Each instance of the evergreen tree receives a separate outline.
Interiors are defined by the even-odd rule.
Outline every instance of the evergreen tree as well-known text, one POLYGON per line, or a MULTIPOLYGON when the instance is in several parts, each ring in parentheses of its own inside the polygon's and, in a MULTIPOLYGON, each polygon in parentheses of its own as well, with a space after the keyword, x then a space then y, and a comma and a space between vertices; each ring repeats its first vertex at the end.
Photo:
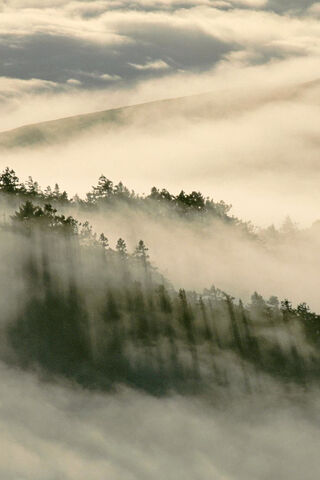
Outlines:
POLYGON ((97 200, 108 199, 112 197, 114 193, 113 182, 105 177, 104 175, 101 175, 98 180, 98 182, 97 186, 93 187, 92 188, 92 192, 88 193, 87 196, 87 202, 91 203, 95 203, 97 200))
POLYGON ((45 190, 44 189, 44 194, 43 194, 45 199, 51 201, 53 198, 53 194, 52 190, 50 186, 47 186, 45 190))
POLYGON ((25 184, 25 193, 29 196, 36 197, 41 195, 41 190, 39 186, 38 182, 34 181, 33 180, 31 176, 29 176, 27 181, 25 184))
POLYGON ((136 248, 135 249, 134 256, 139 259, 142 260, 143 263, 146 264, 148 259, 149 259, 149 255, 147 253, 149 249, 146 247, 143 240, 140 240, 136 248))
POLYGON ((121 238, 120 237, 117 241, 116 246, 116 250, 122 258, 126 258, 127 256, 127 249, 126 242, 121 238))
POLYGON ((78 230, 78 222, 71 216, 66 217, 62 215, 57 214, 57 210, 53 208, 50 204, 46 204, 42 207, 35 205, 30 201, 27 201, 19 207, 19 209, 11 218, 14 225, 23 225, 28 228, 28 231, 31 232, 33 227, 38 228, 49 229, 62 232, 75 234, 78 230))
POLYGON ((101 233, 99 238, 100 242, 100 243, 104 249, 107 249, 109 245, 108 238, 103 234, 105 233, 101 233))
POLYGON ((21 186, 19 182, 19 178, 17 177, 15 172, 14 170, 9 168, 7 166, 0 176, 0 191, 11 194, 14 193, 19 193, 21 189, 21 186))

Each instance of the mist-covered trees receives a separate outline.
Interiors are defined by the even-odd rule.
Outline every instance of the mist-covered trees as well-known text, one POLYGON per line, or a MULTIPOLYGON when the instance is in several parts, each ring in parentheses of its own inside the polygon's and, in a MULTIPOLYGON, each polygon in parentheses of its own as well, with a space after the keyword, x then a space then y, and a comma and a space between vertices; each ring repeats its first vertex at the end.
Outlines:
POLYGON ((128 253, 127 250, 127 246, 125 241, 121 238, 120 237, 117 241, 116 247, 116 251, 120 254, 121 257, 126 258, 128 253))
POLYGON ((23 224, 29 228, 27 230, 41 228, 65 231, 69 233, 76 233, 78 228, 78 222, 71 216, 66 217, 62 215, 57 214, 57 210, 49 204, 46 204, 42 207, 38 205, 35 205, 29 200, 22 204, 11 218, 14 225, 18 226, 23 224))
POLYGON ((255 291, 248 306, 236 301, 229 295, 213 287, 204 291, 202 295, 181 289, 177 292, 152 266, 145 243, 141 239, 132 254, 128 253, 125 241, 121 237, 112 249, 105 234, 97 237, 87 222, 81 224, 74 219, 60 214, 50 205, 40 206, 27 201, 12 215, 11 225, 5 226, 24 246, 25 251, 22 263, 18 265, 19 277, 24 286, 24 305, 7 324, 4 335, 11 351, 0 352, 2 358, 23 368, 39 369, 48 377, 62 376, 90 388, 109 389, 122 383, 159 395, 173 390, 194 392, 202 388, 221 389, 236 381, 248 393, 256 386, 250 383, 251 373, 262 376, 269 375, 283 382, 296 382, 304 385, 318 381, 320 370, 318 362, 319 348, 320 317, 310 311, 306 304, 301 304, 295 309, 287 299, 280 304, 276 297, 265 300, 255 291), (19 240, 22 231, 28 232, 27 239, 19 240), (37 231, 37 241, 33 242, 33 233, 37 231))
POLYGON ((4 193, 13 194, 20 192, 21 188, 21 186, 19 182, 19 180, 14 171, 8 167, 6 167, 4 171, 1 173, 0 178, 0 191, 4 193))
POLYGON ((43 191, 42 191, 38 182, 33 180, 33 179, 30 175, 25 183, 21 182, 13 169, 6 167, 4 171, 0 175, 0 193, 18 196, 23 199, 23 198, 27 197, 39 200, 45 200, 51 202, 56 201, 54 202, 64 203, 68 202, 68 196, 66 191, 61 192, 58 184, 56 183, 53 189, 49 186, 43 191))
MULTIPOLYGON (((153 266, 149 250, 142 239, 130 252, 124 239, 120 238, 111 246, 108 237, 108 232, 97 234, 88 221, 79 222, 72 216, 61 212, 66 204, 71 207, 75 204, 57 187, 43 191, 32 178, 22 185, 13 170, 5 169, 0 178, 0 189, 4 196, 17 200, 15 211, 0 229, 0 235, 10 235, 19 253, 19 261, 10 258, 22 289, 23 305, 14 310, 14 315, 2 321, 4 343, 7 347, 0 354, 4 360, 24 368, 32 368, 49 377, 62 376, 90 388, 109 389, 123 383, 156 394, 163 394, 173 390, 194 392, 203 388, 220 389, 236 381, 248 392, 257 387, 250 380, 250 373, 255 371, 255 376, 271 376, 281 382, 295 382, 305 386, 319 380, 320 316, 312 312, 304 302, 294 307, 290 301, 272 297, 267 300, 255 291, 247 305, 214 287, 206 289, 201 294, 181 289, 177 291, 153 266)), ((149 196, 139 197, 121 184, 115 185, 103 175, 87 199, 81 205, 87 213, 105 202, 113 209, 116 201, 134 202, 155 208, 171 208, 179 215, 205 215, 212 209, 213 215, 228 218, 228 205, 215 203, 196 192, 174 196, 165 190, 153 188, 149 196)))
POLYGON ((48 253, 43 252, 41 263, 37 264, 31 256, 23 267, 23 273, 32 279, 26 286, 27 300, 23 310, 7 328, 7 337, 15 352, 16 362, 24 368, 42 368, 45 373, 51 375, 62 375, 77 381, 86 382, 85 372, 91 361, 91 356, 89 344, 88 315, 83 305, 83 299, 75 283, 71 281, 64 293, 60 291, 57 281, 50 271, 48 253))
POLYGON ((311 311, 309 307, 306 303, 302 303, 297 306, 296 310, 291 308, 291 313, 297 316, 303 323, 306 333, 308 339, 315 345, 320 346, 320 316, 311 311))
POLYGON ((165 189, 160 190, 155 187, 152 188, 150 194, 145 196, 136 194, 132 189, 131 191, 121 182, 115 184, 103 174, 99 177, 97 185, 93 187, 83 200, 77 195, 70 201, 66 191, 61 192, 58 184, 55 184, 54 189, 49 186, 42 190, 39 184, 30 175, 25 183, 21 182, 13 170, 8 167, 0 174, 0 192, 17 196, 22 199, 28 198, 46 203, 48 203, 71 206, 75 204, 84 208, 93 208, 101 206, 108 206, 112 209, 117 203, 124 203, 136 208, 144 208, 148 211, 153 211, 157 214, 164 215, 173 214, 191 219, 214 218, 219 219, 228 223, 241 223, 239 220, 229 214, 231 207, 222 201, 216 202, 209 198, 206 198, 199 192, 194 191, 189 194, 182 191, 177 195, 173 195, 165 189))
POLYGON ((141 261, 144 266, 146 266, 148 261, 149 255, 147 254, 148 250, 143 240, 139 240, 138 244, 135 249, 134 254, 135 257, 141 261))

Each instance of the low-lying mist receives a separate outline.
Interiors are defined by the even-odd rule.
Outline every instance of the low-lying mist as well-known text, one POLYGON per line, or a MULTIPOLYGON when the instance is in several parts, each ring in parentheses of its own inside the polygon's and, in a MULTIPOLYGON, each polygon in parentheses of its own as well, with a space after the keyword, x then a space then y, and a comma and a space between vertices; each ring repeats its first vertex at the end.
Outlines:
MULTIPOLYGON (((320 239, 319 227, 315 224, 310 228, 300 230, 291 222, 284 222, 279 232, 273 229, 254 229, 251 235, 234 225, 226 225, 222 222, 213 220, 204 224, 195 220, 187 220, 167 215, 153 215, 141 208, 132 208, 120 203, 113 209, 100 207, 99 212, 90 214, 90 222, 96 232, 105 232, 113 245, 119 237, 125 238, 131 248, 137 243, 140 237, 144 239, 150 250, 150 256, 161 272, 167 276, 174 285, 189 289, 201 290, 213 284, 237 297, 247 301, 255 289, 267 298, 275 294, 282 298, 288 297, 296 303, 306 300, 315 310, 320 307, 317 283, 320 262, 318 254, 320 239)), ((87 212, 80 209, 76 214, 77 219, 87 220, 87 212)))
POLYGON ((280 480, 313 480, 319 476, 318 448, 319 434, 319 423, 318 391, 295 395, 297 401, 290 401, 287 394, 275 393, 270 385, 269 395, 257 395, 249 399, 236 394, 222 407, 215 407, 207 399, 186 398, 174 395, 166 399, 160 399, 124 389, 113 395, 104 395, 80 390, 61 385, 45 385, 37 381, 34 376, 1 366, 0 376, 1 382, 1 449, 0 476, 9 480, 50 480, 54 478, 62 478, 66 480, 99 480, 103 477, 110 477, 121 480, 175 479, 182 476, 188 480, 263 480, 275 477, 280 480))

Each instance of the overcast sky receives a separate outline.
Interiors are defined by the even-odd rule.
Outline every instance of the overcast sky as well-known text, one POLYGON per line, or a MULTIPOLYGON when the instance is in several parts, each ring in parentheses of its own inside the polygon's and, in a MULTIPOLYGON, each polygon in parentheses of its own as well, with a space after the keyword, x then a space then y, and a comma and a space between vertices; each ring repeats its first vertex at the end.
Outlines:
POLYGON ((8 101, 10 96, 16 101, 18 96, 31 92, 104 89, 111 87, 119 89, 130 86, 147 79, 157 78, 183 72, 198 74, 208 71, 223 61, 238 62, 255 65, 278 59, 315 55, 319 54, 319 26, 320 4, 306 0, 184 0, 143 0, 139 1, 115 0, 68 1, 54 0, 0 0, 0 74, 1 78, 0 91, 2 101, 8 101))

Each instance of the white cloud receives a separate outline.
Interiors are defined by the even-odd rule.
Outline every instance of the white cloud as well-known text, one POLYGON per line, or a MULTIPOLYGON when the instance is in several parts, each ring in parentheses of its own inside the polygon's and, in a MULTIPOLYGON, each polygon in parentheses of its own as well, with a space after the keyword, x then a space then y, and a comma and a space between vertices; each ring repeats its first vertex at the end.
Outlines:
POLYGON ((121 79, 121 76, 117 75, 112 75, 107 73, 91 72, 81 72, 81 74, 95 79, 103 80, 107 81, 111 81, 113 82, 121 79))
POLYGON ((103 79, 101 80, 112 81, 116 81, 122 78, 118 75, 102 74, 97 78, 103 79))
POLYGON ((44 92, 49 92, 57 89, 58 85, 54 82, 50 81, 33 78, 27 80, 21 79, 14 79, 6 77, 0 77, 0 97, 6 102, 9 98, 18 99, 16 98, 25 95, 23 94, 28 94, 44 92))
POLYGON ((12 38, 17 37, 20 41, 22 36, 29 37, 36 34, 51 35, 58 35, 78 39, 82 39, 91 42, 107 44, 119 44, 128 41, 122 36, 115 33, 104 26, 99 19, 85 19, 72 14, 68 9, 69 4, 64 2, 64 8, 59 4, 48 2, 44 8, 14 8, 10 6, 4 6, 0 14, 0 35, 7 35, 12 38))
POLYGON ((307 10, 307 14, 311 15, 309 16, 313 16, 317 17, 320 16, 320 2, 316 2, 307 10))
MULTIPOLYGON (((281 15, 262 10, 255 10, 255 7, 262 7, 265 2, 261 0, 238 0, 235 4, 254 8, 243 9, 220 10, 217 3, 205 2, 196 3, 190 1, 190 9, 179 8, 171 12, 161 8, 161 3, 172 5, 171 1, 156 2, 160 9, 150 12, 142 9, 138 10, 130 9, 130 3, 91 2, 47 2, 44 6, 34 2, 22 2, 23 8, 14 3, 4 6, 0 15, 0 33, 12 36, 17 35, 31 35, 37 33, 56 35, 62 35, 72 38, 82 38, 89 41, 115 45, 130 42, 130 35, 135 27, 145 29, 151 26, 158 29, 165 25, 180 28, 194 28, 225 41, 244 45, 253 44, 268 44, 273 41, 283 40, 292 38, 319 37, 320 28, 318 22, 312 18, 302 17, 298 18, 281 15), (82 8, 99 9, 99 16, 80 16, 78 10, 82 8), (128 6, 124 10, 116 7, 128 6), (113 7, 110 11, 109 6, 113 7)), ((316 11, 318 3, 309 11, 316 11)))
POLYGON ((78 80, 73 78, 71 78, 67 80, 67 83, 70 85, 74 85, 76 86, 81 85, 81 81, 78 80))
POLYGON ((165 61, 161 60, 158 60, 154 61, 150 61, 144 64, 139 64, 129 63, 129 65, 133 66, 135 69, 140 70, 161 70, 170 68, 170 67, 165 61))

